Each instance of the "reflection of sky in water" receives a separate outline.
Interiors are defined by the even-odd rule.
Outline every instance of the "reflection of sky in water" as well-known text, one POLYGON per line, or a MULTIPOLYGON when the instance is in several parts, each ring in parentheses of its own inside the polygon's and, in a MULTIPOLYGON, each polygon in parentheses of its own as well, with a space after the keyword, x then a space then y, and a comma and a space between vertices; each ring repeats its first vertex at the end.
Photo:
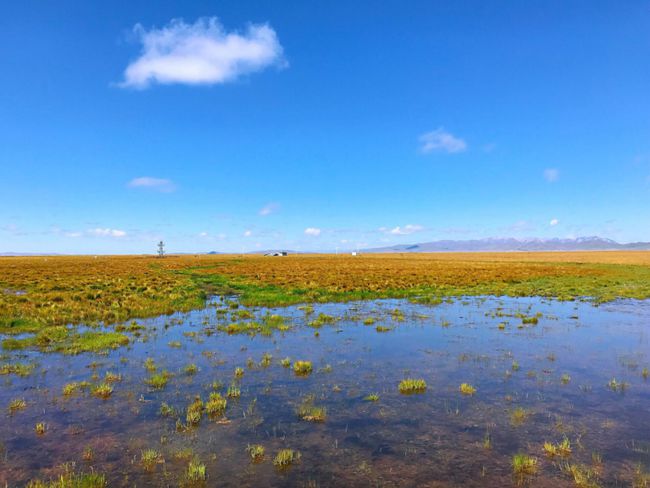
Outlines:
MULTIPOLYGON (((650 465, 650 382, 641 378, 642 367, 650 367, 649 346, 650 302, 620 302, 594 307, 588 304, 524 298, 470 298, 432 307, 395 300, 316 305, 310 317, 296 307, 270 310, 290 318, 294 329, 268 337, 229 336, 214 330, 218 319, 215 308, 143 321, 148 330, 140 341, 104 356, 87 355, 67 356, 14 352, 5 355, 24 362, 34 359, 40 363, 36 373, 27 378, 0 377, 0 405, 6 406, 12 398, 23 397, 31 404, 25 411, 3 418, 0 428, 0 483, 17 484, 36 476, 47 476, 51 469, 67 460, 108 473, 112 486, 175 483, 188 463, 173 456, 180 449, 190 447, 206 466, 214 485, 298 485, 312 480, 320 486, 365 485, 419 485, 437 480, 452 485, 497 486, 511 484, 510 457, 519 450, 543 458, 540 444, 567 436, 574 444, 574 461, 590 464, 592 450, 602 453, 605 466, 603 481, 629 480, 635 464, 650 465), (205 418, 194 432, 176 433, 174 419, 161 419, 157 412, 163 400, 182 411, 198 393, 206 400, 213 380, 229 386, 236 366, 245 367, 240 401, 229 400, 226 422, 216 423, 205 418), (97 361, 100 378, 108 370, 124 375, 110 400, 102 401, 82 394, 69 399, 60 397, 64 383, 92 379, 91 361, 97 361), (319 425, 298 420, 295 412, 303 396, 315 394, 315 403, 328 408, 328 421, 319 425), (175 375, 164 391, 150 392, 143 381, 149 376, 142 363, 148 357, 175 375), (303 460, 286 473, 276 473, 269 459, 283 446, 301 450, 303 460), (141 449, 158 448, 167 460, 154 474, 146 474, 138 464, 141 449), (429 387, 424 395, 403 396, 396 391, 399 380, 409 376, 425 378, 429 387), (284 357, 314 361, 314 374, 300 379, 278 363, 284 357), (244 449, 248 443, 261 443, 267 448, 267 460, 251 466, 244 449), (334 324, 322 327, 318 338, 306 323, 321 312, 342 318, 334 324), (511 426, 510 413, 519 406, 530 414, 521 427, 511 426), (518 328, 522 319, 511 316, 518 312, 527 315, 542 314, 538 325, 518 328), (248 357, 259 363, 264 353, 273 354, 273 366, 246 368, 248 357), (479 389, 475 397, 462 397, 457 388, 465 381, 479 389), (630 383, 625 394, 607 389, 609 379, 630 383), (39 439, 34 435, 34 424, 40 421, 48 422, 49 432, 39 439), (95 449, 95 459, 89 464, 81 460, 85 446, 95 449), (190 377, 181 371, 191 361, 201 370, 190 377), (404 322, 393 321, 391 311, 398 307, 405 315, 404 322), (379 393, 380 401, 373 404, 362 399, 370 393, 379 393), (490 451, 481 446, 487 432, 493 442, 490 451), (372 326, 361 324, 368 315, 378 319, 372 326), (376 325, 393 327, 389 332, 377 333, 376 325), (181 341, 181 349, 169 347, 171 341, 181 341), (570 375, 570 383, 562 385, 562 374, 570 375)), ((535 486, 564 486, 567 480, 550 461, 541 461, 541 471, 535 486)))

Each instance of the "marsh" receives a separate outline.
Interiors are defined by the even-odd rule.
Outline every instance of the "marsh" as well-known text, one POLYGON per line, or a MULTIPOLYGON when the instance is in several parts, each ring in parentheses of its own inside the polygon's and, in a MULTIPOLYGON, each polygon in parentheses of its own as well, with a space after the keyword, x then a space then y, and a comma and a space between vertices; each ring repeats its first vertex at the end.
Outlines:
POLYGON ((393 300, 314 304, 312 312, 296 306, 280 308, 232 308, 233 298, 212 300, 204 309, 143 320, 126 345, 100 353, 59 354, 29 349, 3 351, 1 361, 0 405, 5 406, 0 431, 0 483, 14 486, 58 476, 64 463, 74 463, 76 473, 102 473, 110 486, 178 484, 203 465, 207 483, 222 486, 292 486, 312 482, 319 486, 425 486, 506 486, 532 482, 536 486, 574 486, 573 473, 588 466, 602 485, 630 484, 648 471, 650 455, 649 383, 642 373, 650 364, 650 302, 625 300, 600 305, 533 298, 465 297, 429 305, 393 300), (280 316, 285 327, 262 334, 246 326, 230 332, 224 325, 258 321, 271 315, 280 316), (571 443, 564 468, 545 453, 545 445, 571 443), (406 378, 424 379, 427 388, 414 395, 401 395, 398 385, 406 378), (513 455, 535 458, 535 472, 513 473, 513 455), (274 466, 273 457, 285 448, 299 454, 290 465, 274 466), (286 365, 289 357, 293 364, 312 363, 311 374, 297 374, 286 365), (328 413, 317 421, 305 421, 305 405, 328 413), (317 338, 309 322, 321 314, 335 318, 321 325, 317 338), (250 446, 261 446, 269 455, 251 461, 250 446), (381 335, 366 324, 369 318, 391 330, 381 335), (252 357, 255 363, 241 375, 232 373, 252 357), (470 396, 458 390, 464 384, 476 389, 470 396), (522 317, 538 316, 537 323, 522 323, 522 317), (612 378, 627 388, 611 388, 612 378), (16 399, 26 402, 18 409, 11 406, 16 399), (210 405, 219 399, 218 416, 210 405), (48 426, 37 434, 36 424, 48 426), (162 384, 151 379, 164 376, 162 384))

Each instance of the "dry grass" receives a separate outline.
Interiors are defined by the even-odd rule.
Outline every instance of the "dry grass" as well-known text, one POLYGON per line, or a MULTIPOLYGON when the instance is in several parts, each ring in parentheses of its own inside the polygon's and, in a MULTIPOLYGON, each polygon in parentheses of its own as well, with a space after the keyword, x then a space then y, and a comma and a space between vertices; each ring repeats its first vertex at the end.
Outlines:
POLYGON ((201 307, 209 293, 228 291, 240 293, 244 302, 274 304, 384 297, 408 297, 428 295, 481 294, 538 295, 565 298, 590 296, 605 300, 620 296, 642 298, 650 296, 650 252, 613 252, 383 254, 358 256, 296 255, 283 258, 225 255, 169 256, 162 260, 149 256, 106 256, 0 257, 0 330, 20 332, 35 331, 43 327, 68 323, 119 322, 134 317, 144 317, 201 307))

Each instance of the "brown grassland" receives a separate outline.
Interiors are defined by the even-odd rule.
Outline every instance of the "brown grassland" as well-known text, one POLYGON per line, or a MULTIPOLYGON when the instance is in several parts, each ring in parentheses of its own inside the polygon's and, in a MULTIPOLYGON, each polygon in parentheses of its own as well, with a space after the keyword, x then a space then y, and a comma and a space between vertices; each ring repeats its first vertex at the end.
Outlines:
POLYGON ((584 298, 598 302, 621 298, 650 298, 650 251, 623 252, 604 252, 383 254, 357 256, 299 255, 277 258, 252 255, 192 255, 170 256, 160 259, 150 256, 76 256, 0 257, 0 333, 37 332, 43 328, 68 324, 119 323, 132 318, 145 317, 200 308, 212 294, 237 294, 246 305, 285 305, 306 302, 319 302, 391 297, 398 297, 426 301, 448 296, 477 295, 544 296, 566 300, 584 298))

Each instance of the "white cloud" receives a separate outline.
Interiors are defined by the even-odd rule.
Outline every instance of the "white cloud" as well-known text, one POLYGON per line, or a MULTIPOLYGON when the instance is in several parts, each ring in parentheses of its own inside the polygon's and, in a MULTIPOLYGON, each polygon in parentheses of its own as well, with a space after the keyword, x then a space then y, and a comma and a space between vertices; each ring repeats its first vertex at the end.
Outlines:
POLYGON ((151 177, 147 176, 133 178, 128 184, 129 187, 134 188, 145 188, 154 190, 166 193, 173 192, 176 188, 175 184, 171 180, 162 178, 151 177))
POLYGON ((227 238, 227 235, 223 233, 213 234, 207 231, 202 231, 195 235, 198 237, 203 240, 207 241, 211 241, 224 240, 227 238))
POLYGON ((250 230, 246 230, 243 235, 244 237, 248 237, 252 236, 252 231, 250 230))
POLYGON ((420 225, 408 224, 404 226, 397 226, 393 228, 389 229, 385 227, 381 227, 378 231, 393 235, 408 235, 419 232, 424 230, 424 227, 420 225))
POLYGON ((554 182, 558 180, 559 178, 559 170, 554 168, 548 168, 544 170, 543 175, 546 181, 550 182, 554 182))
POLYGON ((550 226, 555 226, 559 224, 559 220, 554 218, 555 219, 552 219, 549 223, 550 226))
POLYGON ((258 212, 260 216, 267 216, 278 211, 280 207, 279 203, 271 202, 266 205, 259 210, 261 211, 258 212))
POLYGON ((320 235, 321 233, 321 229, 312 227, 309 227, 304 230, 304 234, 307 235, 316 237, 320 235))
POLYGON ((97 228, 93 229, 89 229, 87 232, 88 235, 99 237, 113 237, 118 238, 126 236, 127 234, 125 231, 117 229, 105 228, 97 228))
POLYGON ((136 24, 133 30, 142 44, 142 52, 139 58, 129 64, 124 73, 123 87, 147 88, 151 83, 170 84, 217 84, 235 80, 241 75, 257 71, 272 65, 286 65, 283 56, 283 49, 279 42, 275 31, 267 24, 249 24, 243 32, 226 32, 217 17, 200 18, 193 24, 187 24, 181 19, 174 19, 166 26, 159 29, 153 28, 147 31, 142 25, 136 24))
POLYGON ((441 127, 433 131, 424 134, 419 137, 419 140, 421 144, 420 148, 421 152, 427 154, 436 151, 440 152, 455 153, 463 152, 467 149, 467 145, 464 140, 455 136, 441 127))

